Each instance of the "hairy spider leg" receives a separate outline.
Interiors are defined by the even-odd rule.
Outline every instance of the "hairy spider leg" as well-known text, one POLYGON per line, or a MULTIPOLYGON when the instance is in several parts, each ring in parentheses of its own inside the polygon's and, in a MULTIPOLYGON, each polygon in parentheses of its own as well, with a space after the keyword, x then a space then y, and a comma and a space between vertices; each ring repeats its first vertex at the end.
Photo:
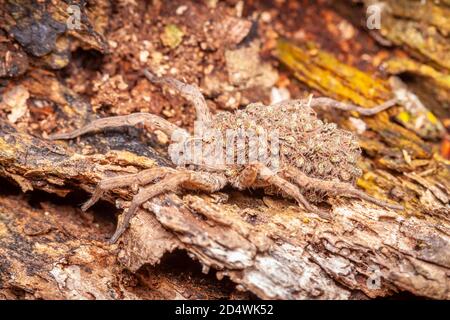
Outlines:
POLYGON ((396 98, 390 99, 383 103, 378 105, 371 108, 366 108, 362 107, 349 103, 345 103, 326 97, 311 98, 311 96, 306 99, 300 99, 280 102, 273 105, 274 107, 286 105, 297 106, 307 106, 313 108, 318 108, 323 107, 328 108, 332 108, 345 111, 353 111, 365 116, 371 116, 376 114, 398 104, 399 100, 396 98))
POLYGON ((321 190, 331 194, 340 195, 359 198, 370 202, 382 207, 386 207, 392 209, 398 210, 402 210, 405 208, 403 206, 386 202, 375 198, 367 194, 362 191, 357 189, 352 185, 348 183, 333 181, 328 181, 309 177, 299 170, 293 167, 289 167, 284 171, 287 176, 293 180, 297 184, 303 188, 308 189, 312 189, 321 190))
POLYGON ((140 205, 158 195, 167 192, 172 192, 182 185, 186 185, 189 189, 193 189, 211 192, 219 191, 225 186, 227 182, 225 177, 221 175, 214 175, 186 170, 173 173, 168 175, 160 181, 154 184, 141 188, 140 190, 133 198, 128 209, 124 214, 123 222, 118 226, 115 232, 108 242, 115 243, 127 228, 131 219, 140 205))
POLYGON ((303 195, 298 187, 285 179, 274 172, 268 167, 261 163, 254 163, 247 166, 242 173, 246 176, 239 180, 241 183, 246 181, 246 185, 242 185, 241 187, 252 187, 253 185, 258 186, 256 179, 252 181, 253 180, 248 178, 256 176, 250 172, 254 170, 259 178, 268 184, 274 186, 278 189, 286 194, 295 200, 307 210, 318 214, 322 218, 329 220, 331 216, 326 212, 316 207, 309 202, 303 195))
POLYGON ((212 120, 212 116, 210 112, 205 99, 203 95, 197 86, 187 84, 173 78, 167 77, 158 77, 151 73, 149 70, 145 69, 144 74, 150 82, 160 84, 165 84, 178 91, 184 98, 188 100, 194 105, 196 112, 196 116, 197 120, 206 123, 210 123, 212 120))
POLYGON ((151 168, 140 172, 135 174, 120 175, 118 176, 102 179, 97 185, 91 197, 81 208, 84 212, 85 211, 97 202, 104 193, 106 191, 116 188, 135 185, 145 185, 157 179, 163 178, 165 176, 169 173, 173 173, 176 171, 174 169, 163 167, 165 168, 151 168))
POLYGON ((69 133, 61 133, 48 136, 50 140, 68 139, 72 139, 85 134, 91 132, 106 128, 112 128, 124 126, 132 126, 140 123, 144 123, 155 129, 160 130, 170 136, 172 135, 175 130, 181 130, 179 127, 156 115, 148 113, 134 113, 129 115, 108 117, 94 120, 85 126, 69 133))
POLYGON ((365 108, 349 103, 345 103, 326 97, 319 97, 311 100, 310 105, 312 107, 328 107, 346 111, 354 111, 362 115, 367 116, 371 116, 387 109, 397 104, 399 99, 395 98, 391 99, 383 103, 378 105, 371 108, 365 108))

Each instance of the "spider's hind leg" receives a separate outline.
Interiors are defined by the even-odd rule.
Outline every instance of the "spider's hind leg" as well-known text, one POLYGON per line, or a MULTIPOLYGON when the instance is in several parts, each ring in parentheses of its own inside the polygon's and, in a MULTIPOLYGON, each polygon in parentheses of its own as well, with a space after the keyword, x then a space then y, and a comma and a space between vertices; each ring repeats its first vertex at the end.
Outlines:
POLYGON ((284 173, 297 184, 302 187, 306 189, 314 189, 318 190, 323 191, 329 194, 339 195, 349 197, 354 197, 371 202, 379 206, 397 210, 404 210, 403 206, 386 202, 375 198, 367 194, 362 191, 357 189, 351 184, 342 182, 328 181, 309 177, 299 170, 295 168, 291 167, 286 169, 284 173))
POLYGON ((326 212, 316 207, 309 202, 303 195, 298 187, 274 172, 269 168, 263 164, 259 163, 254 163, 256 164, 251 164, 244 169, 241 175, 240 180, 241 186, 242 188, 255 186, 257 182, 255 177, 257 177, 268 184, 275 187, 297 201, 300 205, 301 204, 306 210, 317 213, 321 217, 328 220, 330 219, 330 215, 326 212))

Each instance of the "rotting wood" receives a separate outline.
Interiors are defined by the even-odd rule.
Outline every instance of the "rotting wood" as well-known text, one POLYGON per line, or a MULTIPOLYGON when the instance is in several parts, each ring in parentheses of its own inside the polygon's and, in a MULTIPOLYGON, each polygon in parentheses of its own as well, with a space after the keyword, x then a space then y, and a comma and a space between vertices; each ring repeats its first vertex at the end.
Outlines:
MULTIPOLYGON (((119 257, 133 270, 137 270, 143 263, 156 263, 165 250, 172 250, 177 247, 183 248, 205 266, 217 269, 221 277, 225 275, 262 298, 296 299, 305 298, 349 298, 353 290, 360 290, 370 297, 385 296, 400 291, 408 291, 418 295, 443 299, 449 298, 449 221, 442 210, 448 210, 444 204, 432 215, 424 217, 402 217, 391 211, 381 209, 359 201, 338 201, 333 207, 333 222, 329 223, 308 215, 292 203, 275 198, 266 197, 259 200, 238 194, 233 196, 228 203, 213 203, 213 198, 206 196, 184 196, 187 202, 196 201, 202 203, 189 210, 174 194, 161 197, 148 203, 149 211, 141 210, 132 221, 130 229, 125 235, 119 257), (368 281, 375 269, 382 273, 381 289, 371 290, 368 281), (228 218, 225 225, 221 219, 213 219, 219 214, 228 218), (163 228, 153 228, 155 222, 159 223, 163 228), (148 248, 161 248, 156 252, 148 248)), ((63 144, 54 144, 15 131, 2 121, 0 128, 0 161, 3 176, 9 176, 25 187, 63 194, 76 187, 92 192, 94 184, 101 178, 118 170, 149 167, 151 160, 126 152, 112 151, 103 155, 85 156, 67 151, 63 144)), ((124 190, 117 190, 108 197, 111 201, 117 197, 129 200, 129 193, 124 190)))

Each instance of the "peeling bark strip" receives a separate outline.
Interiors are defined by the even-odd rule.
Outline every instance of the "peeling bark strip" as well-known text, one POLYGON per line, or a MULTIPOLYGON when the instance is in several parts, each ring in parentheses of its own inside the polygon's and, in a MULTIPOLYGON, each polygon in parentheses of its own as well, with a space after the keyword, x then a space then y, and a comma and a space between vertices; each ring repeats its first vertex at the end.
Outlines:
MULTIPOLYGON (((387 296, 395 292, 407 291, 417 295, 440 299, 450 299, 450 223, 445 214, 421 218, 400 216, 394 212, 359 201, 341 202, 333 206, 333 222, 328 222, 314 218, 290 202, 266 197, 262 201, 234 193, 226 203, 216 203, 212 196, 186 195, 180 199, 172 193, 153 200, 145 205, 150 211, 142 209, 132 221, 130 230, 125 234, 119 255, 120 261, 134 271, 145 263, 156 264, 166 251, 181 247, 204 265, 206 272, 210 266, 218 270, 218 277, 229 276, 233 281, 262 298, 291 299, 341 299, 350 297, 354 291, 361 291, 370 297, 387 296)), ((127 152, 111 151, 104 155, 86 156, 69 152, 63 144, 54 144, 17 132, 0 119, 0 174, 14 180, 25 190, 39 189, 63 195, 77 187, 92 192, 94 186, 101 178, 156 165, 156 161, 127 152)), ((106 196, 111 201, 117 197, 126 200, 130 198, 130 191, 118 189, 106 196)), ((57 265, 50 273, 56 279, 63 279, 57 265)), ((448 211, 448 206, 444 205, 442 209, 448 211)))

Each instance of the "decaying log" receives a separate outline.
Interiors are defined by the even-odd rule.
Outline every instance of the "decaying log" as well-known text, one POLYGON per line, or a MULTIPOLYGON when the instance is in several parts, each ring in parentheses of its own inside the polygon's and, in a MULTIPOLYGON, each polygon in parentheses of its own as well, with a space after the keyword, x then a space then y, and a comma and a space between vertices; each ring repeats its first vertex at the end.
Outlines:
MULTIPOLYGON (((387 296, 394 292, 405 291, 428 297, 446 299, 450 297, 448 272, 450 265, 448 205, 443 205, 439 214, 420 218, 413 216, 405 217, 360 201, 338 202, 333 206, 333 222, 327 222, 303 211, 293 203, 270 197, 260 199, 232 193, 226 203, 217 202, 213 196, 187 194, 180 198, 175 195, 167 195, 149 202, 146 206, 149 210, 142 209, 133 220, 119 247, 103 245, 104 250, 120 250, 118 259, 132 270, 137 270, 145 263, 157 263, 165 251, 181 248, 200 261, 207 270, 210 266, 218 271, 218 277, 229 276, 233 281, 262 298, 298 299, 303 298, 348 298, 359 291, 370 297, 387 296), (380 289, 370 283, 375 275, 380 275, 380 289)), ((2 120, 0 128, 0 162, 2 173, 18 182, 24 190, 37 189, 63 194, 76 187, 91 192, 96 182, 103 177, 155 166, 157 161, 125 151, 111 151, 102 155, 87 156, 71 152, 61 143, 55 144, 16 131, 2 120)), ((108 199, 129 199, 131 191, 115 190, 108 199)))

